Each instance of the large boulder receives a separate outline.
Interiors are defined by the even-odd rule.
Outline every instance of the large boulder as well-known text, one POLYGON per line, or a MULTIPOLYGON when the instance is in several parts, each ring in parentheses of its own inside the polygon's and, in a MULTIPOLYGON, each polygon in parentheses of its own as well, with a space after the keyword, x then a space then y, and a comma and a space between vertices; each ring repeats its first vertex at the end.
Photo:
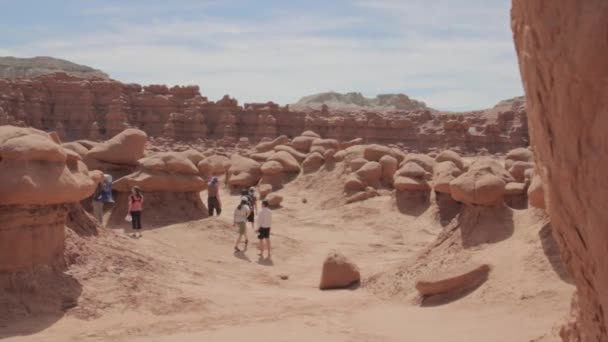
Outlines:
POLYGON ((505 183, 514 182, 516 181, 510 173, 496 160, 492 159, 485 158, 476 161, 470 165, 468 171, 490 173, 502 179, 505 183))
POLYGON ((487 206, 501 206, 504 202, 505 186, 506 184, 503 180, 490 172, 474 171, 470 170, 450 182, 450 192, 454 200, 468 204, 487 206))
POLYGON ((320 135, 312 131, 308 130, 305 130, 301 135, 301 136, 308 137, 316 138, 320 138, 320 135))
POLYGON ((358 177, 367 185, 376 186, 379 184, 382 174, 382 168, 380 163, 373 161, 369 161, 360 168, 355 172, 358 177))
POLYGON ((512 160, 513 162, 518 161, 528 162, 532 162, 534 159, 532 152, 527 148, 517 148, 508 152, 505 159, 508 160, 512 160))
POLYGON ((442 161, 437 164, 434 169, 433 178, 433 187, 435 191, 442 193, 450 193, 450 182, 462 174, 462 170, 455 164, 451 161, 442 161))
POLYGON ((267 175, 274 175, 282 173, 284 169, 283 165, 279 162, 274 160, 270 161, 268 161, 263 164, 262 163, 261 170, 262 174, 267 175))
POLYGON ((82 157, 84 157, 88 151, 89 149, 77 142, 67 142, 69 143, 64 143, 60 145, 66 149, 72 150, 82 157))
POLYGON ((260 179, 261 175, 261 165, 257 162, 251 159, 235 154, 230 158, 230 167, 228 170, 228 177, 227 181, 230 186, 235 187, 250 187, 256 185, 260 179))
POLYGON ((300 136, 294 138, 291 142, 291 144, 293 148, 299 151, 304 153, 308 153, 310 150, 313 140, 317 138, 314 137, 300 136))
POLYGON ((450 271, 437 273, 424 276, 417 280, 415 286, 418 291, 421 295, 426 297, 435 295, 460 292, 466 290, 475 288, 487 280, 491 267, 486 264, 471 264, 450 271))
POLYGON ((181 152, 184 156, 190 160, 195 166, 199 164, 199 163, 207 157, 204 154, 199 151, 192 149, 188 149, 188 150, 181 152))
POLYGON ((464 170, 465 166, 463 161, 459 154, 451 150, 444 150, 435 157, 435 161, 438 163, 446 162, 447 161, 451 162, 457 167, 461 170, 464 170))
POLYGON ((383 145, 373 144, 365 147, 364 152, 364 158, 369 161, 379 161, 383 156, 388 155, 392 156, 400 162, 404 160, 405 156, 402 152, 396 150, 383 145))
POLYGON ((258 162, 260 162, 262 163, 268 160, 275 152, 274 150, 269 150, 271 151, 268 151, 260 153, 254 153, 249 156, 252 159, 258 162))
POLYGON ((424 168, 415 162, 411 161, 406 163, 395 172, 394 176, 393 187, 399 191, 426 191, 430 190, 430 186, 426 180, 428 173, 424 168))
POLYGON ((348 204, 363 201, 373 197, 379 196, 379 194, 377 190, 371 187, 366 187, 365 191, 358 192, 346 198, 346 203, 348 204))
POLYGON ((279 151, 272 155, 269 159, 269 161, 276 161, 280 163, 283 167, 285 172, 291 173, 292 172, 296 172, 294 173, 300 172, 300 166, 297 160, 289 153, 285 151, 279 151))
POLYGON ((307 155, 304 153, 299 152, 292 147, 291 146, 283 145, 279 145, 275 147, 274 146, 274 151, 277 152, 284 151, 290 154, 300 163, 305 159, 307 155))
POLYGON ((525 171, 529 169, 533 169, 534 167, 534 163, 530 162, 520 161, 516 161, 511 164, 511 166, 508 170, 509 172, 517 182, 524 182, 525 180, 525 171))
POLYGON ((364 182, 358 177, 356 175, 352 174, 346 180, 344 186, 345 191, 350 192, 354 192, 364 190, 366 186, 364 182))
POLYGON ((192 161, 188 158, 186 154, 177 152, 159 152, 143 158, 138 161, 140 168, 147 171, 161 171, 171 173, 190 175, 199 175, 199 170, 192 161))
POLYGON ((197 166, 199 171, 200 175, 205 177, 212 176, 223 175, 227 172, 230 167, 230 160, 228 157, 220 155, 212 155, 200 161, 197 166))
POLYGON ((358 266, 352 262, 342 254, 335 251, 331 251, 324 260, 319 288, 322 290, 348 288, 360 282, 360 272, 358 266))
POLYGON ((109 163, 128 165, 136 165, 138 160, 144 156, 144 148, 148 138, 146 133, 140 130, 134 129, 127 129, 101 144, 95 146, 87 152, 84 159, 92 159, 109 163))
POLYGON ((302 168, 304 173, 309 173, 314 172, 320 169, 323 164, 325 163, 325 159, 324 156, 319 153, 315 152, 317 153, 312 153, 308 155, 302 164, 302 168))
POLYGON ((403 161, 402 165, 409 163, 415 163, 422 167, 426 172, 432 173, 436 162, 433 158, 427 155, 423 154, 413 153, 409 153, 405 158, 403 161))
POLYGON ((271 193, 266 196, 265 200, 268 201, 268 204, 270 208, 276 208, 280 207, 283 200, 283 197, 280 195, 273 193, 271 193))
POLYGON ((356 158, 351 160, 350 160, 348 164, 352 172, 356 172, 358 170, 369 161, 363 158, 356 158))
POLYGON ((333 139, 322 139, 318 138, 314 140, 313 141, 311 147, 311 148, 317 146, 323 147, 325 150, 330 149, 339 150, 339 143, 337 140, 333 139))
POLYGON ((102 177, 102 173, 98 171, 89 171, 86 165, 81 161, 76 153, 69 152, 50 138, 45 132, 34 129, 9 126, 0 126, 0 177, 2 184, 0 194, 0 204, 34 204, 41 205, 77 202, 91 195, 102 177))

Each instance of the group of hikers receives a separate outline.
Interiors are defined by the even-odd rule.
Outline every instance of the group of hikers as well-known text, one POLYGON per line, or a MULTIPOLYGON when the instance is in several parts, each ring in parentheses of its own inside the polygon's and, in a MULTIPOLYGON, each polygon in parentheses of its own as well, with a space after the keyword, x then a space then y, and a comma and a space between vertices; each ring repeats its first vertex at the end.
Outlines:
MULTIPOLYGON (((271 251, 270 232, 272 221, 272 214, 269 208, 269 203, 266 201, 262 201, 262 208, 258 211, 257 199, 255 187, 241 190, 239 203, 234 211, 233 220, 233 224, 237 231, 237 236, 234 247, 235 254, 241 252, 239 245, 243 239, 245 251, 248 245, 247 222, 251 222, 251 227, 253 231, 257 232, 259 241, 258 250, 262 258, 265 250, 267 253, 267 258, 271 259, 271 251), (256 227, 256 215, 257 217, 257 230, 256 227)), ((217 177, 212 177, 208 185, 208 202, 209 216, 213 216, 215 211, 218 217, 221 213, 221 202, 219 196, 219 182, 217 177)))
MULTIPOLYGON (((252 230, 258 234, 259 244, 258 246, 260 258, 264 256, 264 251, 267 251, 267 258, 271 259, 271 250, 270 233, 272 221, 272 215, 267 201, 262 201, 262 208, 258 211, 257 199, 255 187, 241 190, 239 203, 234 211, 233 221, 233 225, 237 232, 237 236, 234 247, 235 254, 243 251, 238 247, 243 239, 244 246, 243 250, 246 250, 248 245, 247 222, 250 222, 252 230), (257 217, 257 230, 256 227, 256 215, 257 217)), ((142 214, 144 199, 141 189, 137 186, 133 186, 128 199, 128 214, 125 219, 131 223, 133 232, 132 237, 142 237, 141 228, 142 230, 142 214)), ((103 208, 105 203, 114 203, 112 195, 112 176, 105 174, 103 180, 99 183, 93 196, 93 209, 94 215, 98 222, 103 225, 103 208)), ((218 177, 212 177, 208 184, 208 212, 210 217, 216 214, 218 217, 222 212, 219 188, 220 188, 218 177)))

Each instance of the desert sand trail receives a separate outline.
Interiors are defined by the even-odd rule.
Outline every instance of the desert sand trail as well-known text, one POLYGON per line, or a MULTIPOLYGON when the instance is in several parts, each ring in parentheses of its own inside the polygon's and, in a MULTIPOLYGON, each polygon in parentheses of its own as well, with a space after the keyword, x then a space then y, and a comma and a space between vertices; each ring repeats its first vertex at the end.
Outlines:
POLYGON ((220 218, 212 218, 145 231, 142 239, 132 239, 117 229, 98 238, 95 248, 82 252, 88 261, 72 266, 69 273, 83 284, 77 305, 61 317, 52 318, 41 324, 41 319, 19 322, 0 329, 0 336, 10 341, 329 341, 517 341, 541 340, 566 313, 572 286, 561 280, 551 264, 551 258, 557 258, 556 251, 542 245, 539 236, 543 223, 530 212, 504 209, 513 214, 513 229, 511 236, 500 242, 472 247, 468 253, 478 259, 490 260, 494 268, 489 280, 474 292, 454 301, 427 307, 414 305, 415 290, 404 287, 396 290, 399 280, 386 284, 389 274, 433 241, 441 229, 431 209, 416 209, 415 216, 399 210, 390 194, 346 206, 337 203, 327 194, 334 193, 331 177, 302 177, 286 186, 280 193, 284 196, 283 208, 273 211, 273 260, 258 259, 255 238, 249 227, 250 248, 243 254, 233 254, 232 248, 235 235, 231 225, 232 213, 239 197, 223 192, 224 210, 220 218), (319 291, 318 286, 321 267, 325 256, 332 248, 340 251, 360 266, 363 278, 362 286, 349 290, 319 291))

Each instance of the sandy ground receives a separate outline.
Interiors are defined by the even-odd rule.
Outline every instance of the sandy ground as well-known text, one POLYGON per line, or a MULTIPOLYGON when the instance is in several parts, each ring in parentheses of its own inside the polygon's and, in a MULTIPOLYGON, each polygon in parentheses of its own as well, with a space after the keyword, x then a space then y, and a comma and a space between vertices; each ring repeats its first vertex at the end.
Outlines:
MULTIPOLYGON (((388 195, 345 206, 339 205, 323 191, 323 186, 311 186, 311 182, 305 179, 295 181, 280 192, 286 197, 282 208, 274 211, 273 236, 273 259, 259 259, 253 243, 243 254, 234 254, 232 249, 235 232, 231 225, 232 214, 237 198, 224 193, 224 212, 220 218, 212 218, 145 231, 142 239, 132 239, 119 230, 98 237, 87 261, 74 266, 67 272, 83 286, 77 306, 56 317, 34 317, 0 327, 0 337, 10 341, 188 341, 368 341, 549 341, 555 338, 555 326, 566 316, 573 287, 559 277, 539 237, 542 224, 528 211, 513 211, 513 230, 509 236, 496 243, 480 245, 466 250, 472 259, 490 260, 494 268, 487 282, 471 294, 443 305, 421 307, 412 303, 413 292, 407 289, 397 293, 384 293, 381 287, 368 286, 368 277, 398 268, 436 238, 441 226, 424 215, 420 218, 396 210, 395 200, 388 195), (334 247, 359 265, 365 281, 357 289, 322 292, 317 289, 323 258, 334 247)), ((249 229, 249 238, 255 240, 249 229)))

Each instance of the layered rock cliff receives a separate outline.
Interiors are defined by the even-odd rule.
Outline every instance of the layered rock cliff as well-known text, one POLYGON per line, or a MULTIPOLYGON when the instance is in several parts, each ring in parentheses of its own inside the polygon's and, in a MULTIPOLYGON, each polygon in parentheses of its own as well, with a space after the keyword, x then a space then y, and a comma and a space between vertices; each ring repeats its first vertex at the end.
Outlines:
POLYGON ((327 138, 334 138, 343 141, 360 138, 369 143, 401 144, 406 148, 424 151, 433 148, 458 148, 464 151, 475 151, 483 148, 493 152, 500 152, 528 144, 527 119, 522 100, 501 103, 492 109, 462 113, 436 113, 429 110, 403 111, 397 110, 378 112, 372 111, 332 110, 325 106, 318 110, 298 111, 271 102, 240 105, 228 95, 215 103, 200 94, 198 86, 172 87, 153 85, 124 84, 114 80, 82 79, 59 73, 26 80, 0 80, 0 124, 15 124, 29 126, 48 131, 56 131, 63 140, 90 139, 106 139, 129 127, 139 128, 153 138, 162 136, 179 140, 210 139, 234 143, 240 138, 247 138, 252 141, 284 135, 294 137, 306 130, 312 130, 327 138))

